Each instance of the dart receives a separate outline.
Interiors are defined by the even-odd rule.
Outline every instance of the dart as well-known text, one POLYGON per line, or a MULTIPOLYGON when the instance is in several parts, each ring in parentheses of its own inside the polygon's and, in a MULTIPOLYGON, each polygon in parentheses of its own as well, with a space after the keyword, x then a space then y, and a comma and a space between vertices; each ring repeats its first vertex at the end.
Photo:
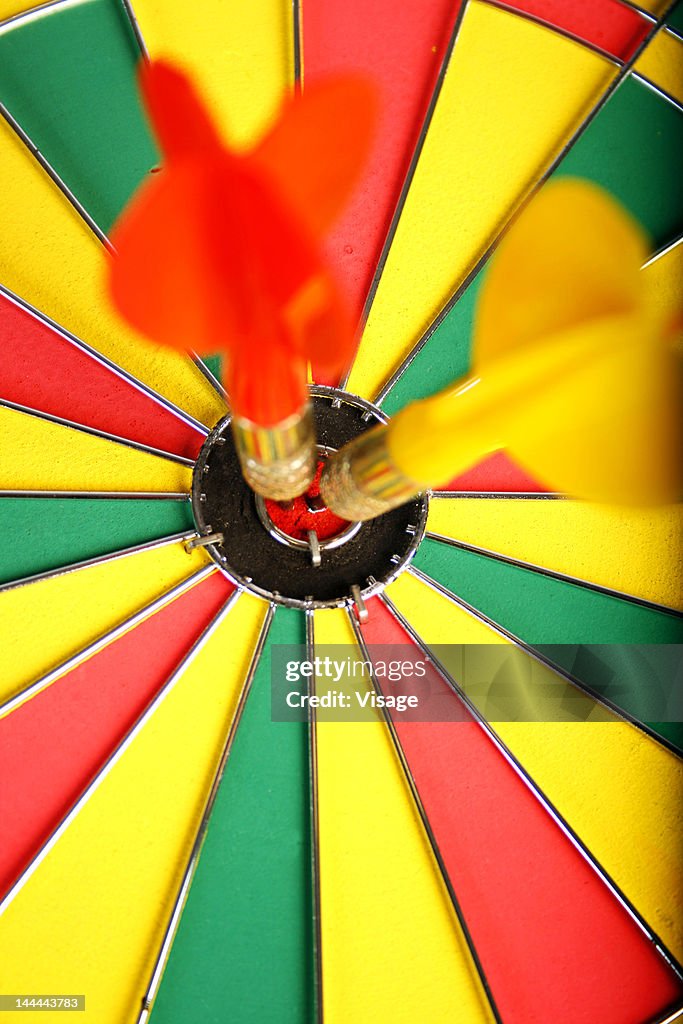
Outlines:
POLYGON ((187 77, 161 61, 145 68, 141 77, 144 101, 165 158, 164 167, 141 187, 115 227, 112 238, 115 252, 110 264, 110 291, 117 308, 131 324, 154 341, 186 351, 224 354, 226 383, 232 411, 232 433, 245 477, 257 494, 282 501, 301 495, 313 480, 317 465, 313 419, 307 386, 309 364, 319 373, 338 374, 350 358, 355 332, 339 291, 320 254, 320 237, 340 210, 357 179, 371 142, 375 95, 365 82, 354 78, 329 80, 286 102, 278 120, 251 152, 239 153, 221 140, 217 127, 187 77))
MULTIPOLYGON (((593 378, 608 415, 627 389, 600 325, 610 319, 623 357, 642 285, 657 311, 635 396, 652 380, 655 343, 679 354, 683 240, 681 186, 683 3, 565 0, 327 0, 320 2, 206 0, 190 10, 181 0, 0 1, 0 574, 0 958, 5 1010, 81 1009, 80 1024, 283 1024, 456 1021, 460 1024, 665 1024, 683 1013, 681 640, 681 505, 602 505, 549 489, 567 483, 569 443, 595 404, 593 378), (350 442, 400 418, 410 404, 472 382, 467 416, 417 414, 391 445, 418 486, 448 480, 372 520, 348 522, 318 500, 323 466, 350 442), (648 236, 622 277, 626 249, 596 216, 579 240, 582 273, 562 254, 577 229, 549 218, 487 293, 501 241, 555 180, 590 181, 618 200, 648 236), (234 412, 265 431, 308 403, 314 411, 319 465, 312 485, 291 502, 260 497, 245 479, 232 435, 234 412), (126 208, 138 189, 171 196, 123 290, 144 332, 116 313, 109 288, 112 238, 122 261, 126 208), (361 182, 350 195, 366 113, 350 113, 348 72, 373 80, 383 101, 361 182), (326 329, 327 270, 342 320, 347 302, 359 330, 343 372, 333 365, 348 333, 326 329), (190 98, 155 66, 139 87, 148 58, 171 60, 192 82, 190 98), (369 721, 334 722, 321 702, 336 691, 369 721), (547 470, 529 448, 533 429, 554 450, 547 470), (559 360, 561 338, 576 346, 576 362, 559 360), (613 370, 596 367, 598 340, 613 370), (274 287, 293 276, 287 300, 274 287)), ((638 438, 618 413, 614 462, 648 444, 658 460, 664 428, 638 438)), ((585 445, 591 459, 607 442, 599 421, 585 445)), ((638 498, 656 500, 647 479, 638 498)))
POLYGON ((335 514, 353 520, 371 519, 467 469, 488 454, 506 447, 521 465, 553 489, 590 500, 618 504, 656 504, 676 500, 681 492, 680 380, 674 341, 681 314, 665 308, 650 271, 641 269, 648 255, 647 241, 637 224, 604 192, 578 180, 567 179, 543 189, 509 231, 499 247, 479 302, 475 326, 473 370, 468 376, 437 396, 412 404, 387 425, 378 426, 355 439, 328 461, 321 482, 321 495, 335 514))

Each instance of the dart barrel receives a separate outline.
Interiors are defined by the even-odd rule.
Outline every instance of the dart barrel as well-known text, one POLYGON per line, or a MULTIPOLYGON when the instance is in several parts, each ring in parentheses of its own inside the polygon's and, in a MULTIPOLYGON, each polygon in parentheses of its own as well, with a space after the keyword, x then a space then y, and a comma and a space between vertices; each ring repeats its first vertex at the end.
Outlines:
POLYGON ((363 434, 329 458, 321 478, 321 495, 325 505, 337 515, 351 521, 361 521, 373 518, 401 505, 425 489, 422 485, 407 477, 394 463, 389 448, 389 430, 385 425, 380 425, 363 434))
POLYGON ((281 501, 291 500, 305 492, 315 476, 317 461, 315 432, 311 405, 308 401, 299 411, 282 421, 271 426, 261 426, 243 417, 234 416, 231 424, 236 449, 245 479, 256 493, 266 498, 281 501))

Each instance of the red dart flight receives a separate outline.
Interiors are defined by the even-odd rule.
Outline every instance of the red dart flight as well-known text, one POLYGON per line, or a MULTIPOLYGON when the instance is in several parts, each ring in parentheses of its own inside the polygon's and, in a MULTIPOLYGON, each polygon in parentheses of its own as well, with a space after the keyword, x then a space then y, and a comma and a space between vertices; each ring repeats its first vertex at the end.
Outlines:
POLYGON ((321 238, 357 183, 371 144, 375 112, 375 93, 367 82, 353 78, 328 80, 287 101, 272 129, 250 153, 236 153, 223 142, 207 110, 186 77, 168 64, 156 62, 143 69, 141 90, 164 156, 164 168, 143 184, 116 225, 111 239, 115 250, 110 266, 111 294, 120 312, 143 334, 172 347, 204 353, 221 352, 226 358, 226 381, 233 413, 263 427, 274 426, 297 412, 307 400, 307 369, 310 361, 314 376, 338 374, 347 364, 354 346, 354 328, 334 281, 321 256, 321 238))

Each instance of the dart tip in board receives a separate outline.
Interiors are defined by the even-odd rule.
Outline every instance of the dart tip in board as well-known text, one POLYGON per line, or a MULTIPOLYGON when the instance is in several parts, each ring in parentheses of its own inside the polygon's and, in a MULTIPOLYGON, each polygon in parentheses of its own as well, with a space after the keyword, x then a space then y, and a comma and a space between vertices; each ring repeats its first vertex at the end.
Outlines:
POLYGON ((318 461, 314 478, 310 485, 303 494, 288 502, 265 501, 265 509, 272 524, 280 531, 293 540, 305 541, 310 531, 314 531, 320 542, 330 540, 345 532, 350 525, 349 521, 335 515, 326 505, 320 493, 320 481, 329 451, 318 446, 318 461))

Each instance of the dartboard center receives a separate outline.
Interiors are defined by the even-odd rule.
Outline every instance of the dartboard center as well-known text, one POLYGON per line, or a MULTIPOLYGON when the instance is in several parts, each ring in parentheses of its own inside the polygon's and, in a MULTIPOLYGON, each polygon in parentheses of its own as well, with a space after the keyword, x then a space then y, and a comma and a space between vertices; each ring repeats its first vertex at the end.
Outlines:
POLYGON ((268 499, 257 501, 257 505, 267 528, 272 529, 282 538, 284 543, 308 543, 310 533, 315 532, 318 542, 344 542, 346 538, 351 536, 351 527, 359 526, 337 516, 323 504, 320 494, 320 477, 329 451, 319 449, 319 456, 314 479, 305 493, 289 502, 280 502, 268 499))
POLYGON ((326 607, 343 605, 359 594, 365 599, 391 582, 408 565, 424 535, 428 498, 423 495, 376 519, 361 523, 348 523, 320 504, 318 482, 326 456, 386 418, 380 410, 358 397, 329 388, 317 386, 311 389, 319 454, 318 474, 307 493, 287 504, 257 497, 244 480, 232 439, 229 415, 219 422, 210 433, 200 453, 193 477, 192 506, 198 534, 223 537, 205 545, 208 553, 234 582, 266 599, 294 607, 326 607))

